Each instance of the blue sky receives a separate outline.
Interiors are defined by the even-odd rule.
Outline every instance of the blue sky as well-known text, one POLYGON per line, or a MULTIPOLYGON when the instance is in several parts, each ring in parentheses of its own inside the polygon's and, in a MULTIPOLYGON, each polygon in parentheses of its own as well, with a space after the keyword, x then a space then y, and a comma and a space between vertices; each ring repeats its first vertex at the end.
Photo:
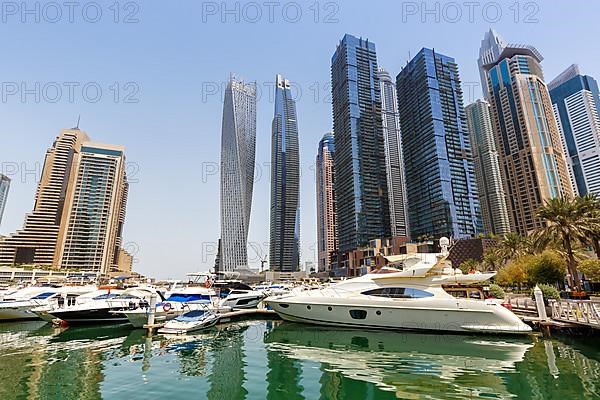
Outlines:
MULTIPOLYGON (((479 2, 470 9, 462 3, 427 2, 427 11, 420 2, 375 1, 311 2, 233 3, 191 1, 75 2, 71 10, 62 3, 37 3, 3 2, 0 24, 2 101, 0 105, 0 161, 13 180, 0 233, 6 234, 19 228, 32 207, 38 174, 26 172, 41 168, 44 154, 61 128, 73 127, 81 113, 81 126, 95 141, 126 145, 131 183, 125 230, 126 247, 135 254, 135 269, 150 276, 181 278, 187 272, 206 269, 214 263, 214 246, 219 234, 219 177, 213 172, 219 161, 222 102, 222 87, 230 73, 258 84, 261 94, 258 104, 257 149, 257 173, 249 239, 262 255, 268 252, 270 128, 273 115, 273 81, 279 72, 296 84, 301 157, 301 223, 303 260, 314 261, 316 234, 314 163, 319 138, 332 127, 329 87, 331 57, 344 32, 364 37, 376 43, 379 63, 395 76, 408 59, 426 45, 455 58, 459 64, 467 103, 481 96, 476 60, 483 33, 492 26, 510 42, 534 44, 545 57, 543 64, 547 82, 572 63, 579 63, 586 74, 600 76, 600 58, 597 53, 599 3, 580 1, 517 2, 513 1, 479 2)), ((259 257, 253 249, 248 250, 252 266, 259 266, 259 257)))

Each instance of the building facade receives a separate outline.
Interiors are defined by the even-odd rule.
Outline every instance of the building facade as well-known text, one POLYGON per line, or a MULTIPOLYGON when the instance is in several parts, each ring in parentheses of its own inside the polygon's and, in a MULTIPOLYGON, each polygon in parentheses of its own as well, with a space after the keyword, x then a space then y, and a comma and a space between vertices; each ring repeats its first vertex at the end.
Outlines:
POLYGON ((335 196, 335 183, 334 162, 335 154, 334 133, 326 133, 319 143, 318 153, 316 159, 316 183, 317 205, 317 230, 318 252, 318 272, 329 271, 332 267, 332 257, 335 253, 338 247, 337 238, 337 220, 335 196))
POLYGON ((499 54, 495 57, 488 57, 479 61, 486 81, 481 83, 487 88, 488 98, 491 108, 497 147, 511 225, 512 230, 524 235, 533 230, 544 226, 544 222, 536 217, 537 210, 544 205, 545 200, 565 195, 569 197, 573 194, 559 133, 548 90, 545 84, 541 66, 542 56, 533 46, 508 44, 501 38, 493 40, 489 37, 500 37, 493 31, 489 31, 483 41, 480 54, 486 55, 499 53, 486 48, 492 43, 504 43, 499 54))
POLYGON ((598 87, 596 80, 589 76, 581 74, 578 65, 572 65, 551 82, 548 86, 565 153, 574 193, 582 196, 588 194, 595 194, 600 196, 600 120, 598 112, 600 104, 600 99, 598 87))
POLYGON ((295 102, 292 96, 289 81, 277 74, 275 92, 275 111, 272 126, 271 181, 270 230, 269 264, 272 271, 291 272, 299 270, 300 256, 300 220, 299 197, 299 182, 300 174, 298 128, 295 102))
POLYGON ((332 86, 333 124, 335 135, 335 175, 339 249, 342 253, 368 243, 372 238, 390 237, 390 222, 383 133, 381 111, 382 106, 375 45, 367 40, 346 34, 340 42, 332 58, 331 72, 332 86))
POLYGON ((458 67, 454 59, 424 47, 402 70, 396 79, 404 159, 411 238, 415 239, 426 236, 436 238, 447 236, 455 239, 471 237, 483 231, 472 156, 458 67))
POLYGON ((382 68, 378 68, 378 73, 380 85, 382 104, 382 120, 384 143, 390 214, 391 233, 393 237, 402 236, 409 237, 409 224, 407 212, 405 178, 401 133, 398 110, 396 87, 389 73, 382 68))
POLYGON ((248 264, 247 247, 247 241, 252 202, 255 162, 256 130, 256 86, 231 78, 227 85, 224 97, 221 145, 221 185, 220 189, 221 227, 221 248, 220 268, 222 272, 232 271, 238 268, 247 268, 248 264))
POLYGON ((23 228, 8 236, 0 239, 0 265, 15 265, 24 264, 50 266, 55 268, 93 270, 105 274, 118 270, 128 188, 125 170, 124 147, 90 142, 88 134, 76 128, 61 131, 51 148, 47 151, 41 178, 39 182, 33 211, 25 217, 23 228))
POLYGON ((0 174, 0 225, 1 225, 8 197, 9 190, 11 181, 10 178, 2 174, 0 174))
POLYGON ((475 171, 484 229, 485 233, 501 235, 510 232, 510 222, 507 209, 505 196, 496 147, 494 133, 491 119, 489 103, 483 100, 478 100, 465 108, 472 147, 475 171))

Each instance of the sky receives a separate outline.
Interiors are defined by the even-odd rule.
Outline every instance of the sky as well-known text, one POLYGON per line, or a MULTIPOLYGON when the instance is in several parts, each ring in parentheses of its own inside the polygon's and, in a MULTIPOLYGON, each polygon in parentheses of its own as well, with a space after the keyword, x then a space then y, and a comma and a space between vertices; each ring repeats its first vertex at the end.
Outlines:
POLYGON ((574 62, 581 65, 583 73, 600 77, 600 56, 596 50, 599 32, 600 3, 587 1, 491 1, 475 2, 321 1, 225 2, 180 1, 8 2, 0 3, 0 42, 3 55, 0 64, 0 168, 13 179, 0 233, 7 234, 21 228, 25 214, 31 211, 45 153, 61 129, 74 127, 80 114, 80 127, 96 142, 125 145, 130 186, 124 235, 125 248, 134 255, 134 270, 158 278, 183 278, 185 273, 212 268, 219 234, 219 162, 223 88, 230 74, 258 85, 256 171, 248 250, 250 266, 256 269, 268 251, 271 125, 275 74, 282 74, 292 82, 297 102, 301 164, 301 233, 303 262, 316 260, 315 159, 319 139, 332 128, 330 89, 330 60, 340 39, 346 32, 375 42, 379 64, 394 76, 424 46, 455 58, 459 65, 466 104, 482 96, 476 60, 480 43, 486 30, 494 28, 509 42, 535 45, 543 55, 544 74, 548 82, 574 62))

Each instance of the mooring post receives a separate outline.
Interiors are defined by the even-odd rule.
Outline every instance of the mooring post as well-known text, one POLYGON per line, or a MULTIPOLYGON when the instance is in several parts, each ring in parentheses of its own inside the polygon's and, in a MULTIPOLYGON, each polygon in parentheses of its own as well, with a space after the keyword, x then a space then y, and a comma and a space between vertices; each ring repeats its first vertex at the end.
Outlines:
POLYGON ((539 321, 539 326, 542 333, 545 338, 551 338, 551 332, 550 325, 547 323, 548 319, 545 307, 544 299, 543 294, 541 290, 537 284, 534 290, 534 294, 539 321))
POLYGON ((151 336, 154 328, 155 318, 155 311, 156 307, 157 295, 153 293, 150 298, 150 302, 149 309, 147 325, 148 327, 148 332, 151 336))

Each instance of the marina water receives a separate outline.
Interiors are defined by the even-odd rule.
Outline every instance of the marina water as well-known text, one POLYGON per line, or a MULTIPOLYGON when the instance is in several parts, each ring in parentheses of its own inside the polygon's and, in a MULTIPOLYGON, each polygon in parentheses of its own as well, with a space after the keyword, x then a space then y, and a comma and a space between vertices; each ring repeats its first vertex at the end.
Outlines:
POLYGON ((275 321, 243 321, 217 327, 197 335, 173 337, 156 336, 147 338, 144 330, 133 330, 127 326, 56 328, 41 322, 4 323, 0 325, 0 400, 23 399, 169 399, 271 399, 459 399, 471 398, 568 399, 600 399, 600 351, 593 338, 543 340, 536 336, 513 338, 490 336, 434 335, 429 334, 350 330, 318 327, 275 321))

